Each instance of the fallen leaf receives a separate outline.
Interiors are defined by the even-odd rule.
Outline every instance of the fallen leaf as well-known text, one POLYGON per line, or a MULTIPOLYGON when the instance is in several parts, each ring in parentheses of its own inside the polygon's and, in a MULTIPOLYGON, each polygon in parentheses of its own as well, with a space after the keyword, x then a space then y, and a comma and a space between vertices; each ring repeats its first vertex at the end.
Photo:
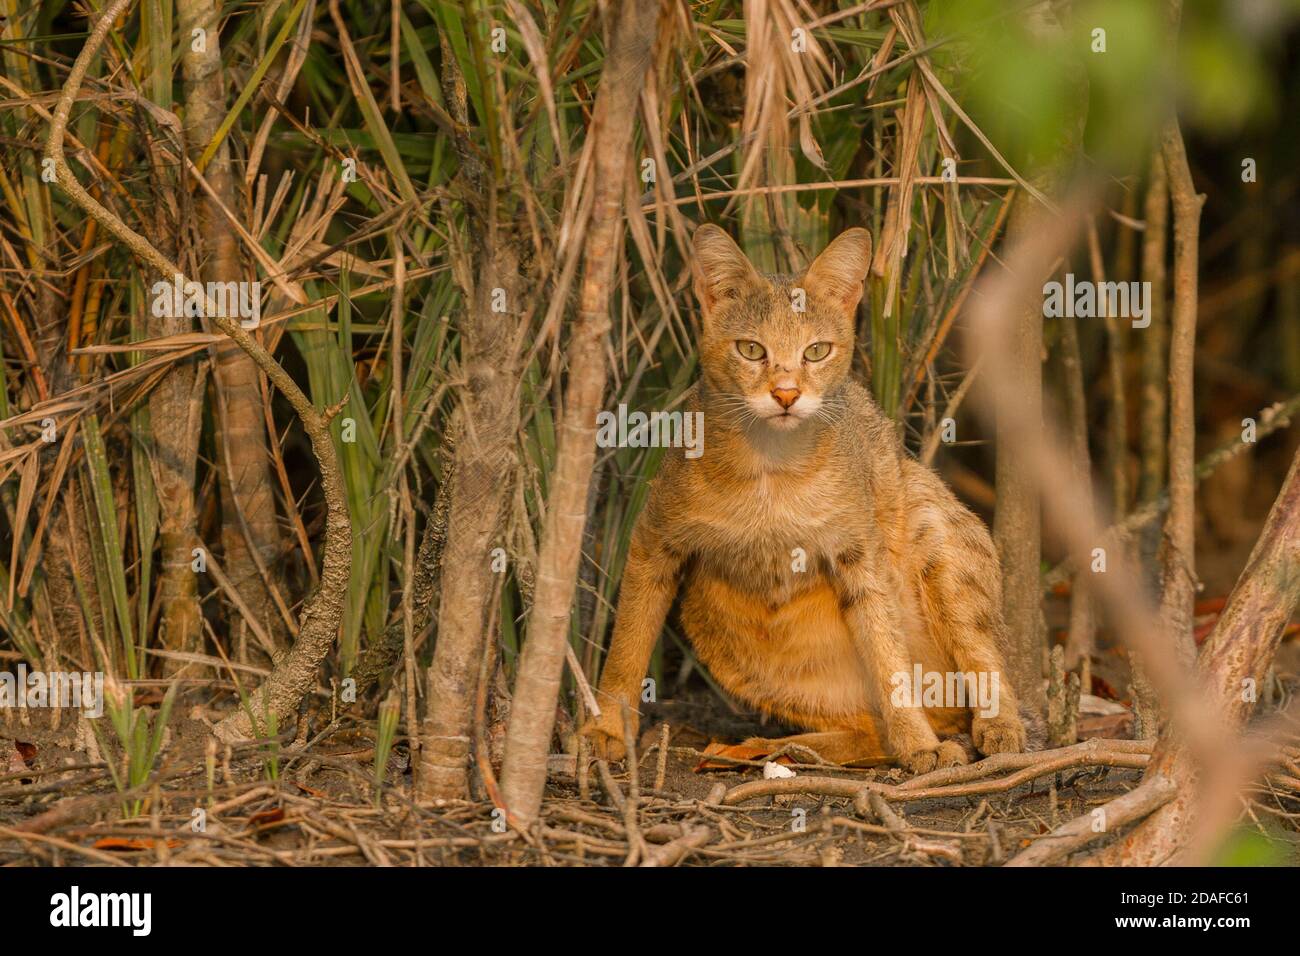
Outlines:
POLYGON ((1204 598, 1196 601, 1194 605, 1194 616, 1201 616, 1207 614, 1217 614, 1223 610, 1227 602, 1227 596, 1220 596, 1218 597, 1204 598))
MULTIPOLYGON (((749 760, 756 761, 766 758, 778 748, 757 747, 740 744, 732 745, 723 744, 715 741, 708 744, 703 753, 703 757, 694 769, 696 773, 709 771, 746 769, 747 765, 731 763, 723 760, 711 760, 710 757, 723 757, 735 760, 749 760)), ((858 769, 875 767, 890 764, 892 760, 886 757, 873 756, 861 759, 857 759, 838 765, 849 768, 858 769)), ((785 765, 794 765, 802 761, 784 753, 773 762, 785 765)))
POLYGON ((1093 673, 1091 680, 1091 695, 1110 700, 1117 700, 1118 696, 1113 687, 1103 678, 1093 673))
MULTIPOLYGON (((94 849, 105 850, 126 851, 130 852, 151 850, 155 848, 156 842, 153 838, 137 838, 105 837, 99 839, 92 845, 94 849)), ((169 848, 174 848, 182 845, 182 841, 170 838, 165 841, 165 845, 169 848)))
MULTIPOLYGON (((0 752, 4 754, 0 759, 0 773, 7 775, 20 774, 31 768, 24 759, 19 749, 15 747, 6 753, 0 752)), ((23 784, 30 782, 31 777, 18 781, 23 784)))
POLYGON ((283 808, 274 808, 268 810, 256 812, 250 816, 248 822, 250 826, 259 827, 268 824, 280 822, 284 819, 285 813, 283 808))
POLYGON ((1194 631, 1194 640, 1197 646, 1202 645, 1212 632, 1218 621, 1218 615, 1216 614, 1204 622, 1195 626, 1194 631))
MULTIPOLYGON (((710 770, 736 770, 745 766, 722 760, 710 760, 709 757, 722 757, 734 760, 749 760, 756 761, 770 754, 772 749, 740 744, 729 745, 712 741, 704 750, 704 756, 695 768, 695 772, 702 772, 710 770)), ((788 756, 782 756, 775 762, 789 765, 796 762, 788 756)))
POLYGON ((1123 713, 1100 715, 1080 716, 1077 725, 1077 733, 1080 741, 1095 738, 1118 739, 1130 739, 1132 732, 1133 715, 1127 711, 1123 713))

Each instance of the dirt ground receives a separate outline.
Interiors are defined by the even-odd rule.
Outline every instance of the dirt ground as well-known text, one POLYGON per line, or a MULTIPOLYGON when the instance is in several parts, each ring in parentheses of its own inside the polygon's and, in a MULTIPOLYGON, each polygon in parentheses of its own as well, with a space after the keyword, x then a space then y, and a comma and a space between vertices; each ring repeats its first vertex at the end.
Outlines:
MULTIPOLYGON (((580 780, 573 755, 554 755, 541 829, 516 833, 488 798, 430 806, 413 803, 409 749, 400 734, 387 763, 378 797, 374 781, 375 723, 324 710, 311 716, 307 734, 285 733, 278 742, 215 748, 200 703, 176 711, 152 781, 122 799, 103 761, 87 750, 75 714, 64 713, 55 728, 50 711, 26 711, 24 725, 5 712, 0 736, 0 865, 627 865, 986 866, 1001 863, 1054 828, 1135 786, 1145 755, 1133 752, 1136 742, 1097 740, 1029 758, 1074 759, 1088 746, 1117 766, 1097 766, 1091 757, 1052 772, 1045 762, 983 774, 993 761, 973 765, 968 781, 935 779, 946 795, 914 800, 901 791, 915 784, 897 767, 854 769, 796 761, 816 759, 808 753, 785 757, 795 778, 758 785, 812 790, 745 797, 736 788, 763 780, 763 758, 727 769, 701 769, 703 749, 713 740, 734 742, 752 734, 779 736, 783 729, 734 711, 708 688, 692 684, 680 696, 647 707, 635 781, 625 766, 592 764, 580 780), (863 785, 891 795, 883 808, 851 793, 863 785), (1012 787, 1008 770, 1033 778, 1012 787), (1111 747, 1131 748, 1107 759, 1111 747), (669 747, 659 749, 665 724, 669 747)), ((1298 794, 1275 790, 1256 794, 1242 823, 1268 835, 1277 861, 1300 859, 1293 821, 1300 817, 1298 794)))

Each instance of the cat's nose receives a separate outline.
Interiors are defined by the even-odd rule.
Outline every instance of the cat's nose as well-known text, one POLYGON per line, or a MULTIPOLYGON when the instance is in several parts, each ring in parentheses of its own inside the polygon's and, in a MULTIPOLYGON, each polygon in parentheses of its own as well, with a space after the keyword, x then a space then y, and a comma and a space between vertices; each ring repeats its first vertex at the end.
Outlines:
POLYGON ((771 390, 771 395, 783 408, 788 409, 794 404, 799 397, 801 393, 798 388, 776 388, 771 390))

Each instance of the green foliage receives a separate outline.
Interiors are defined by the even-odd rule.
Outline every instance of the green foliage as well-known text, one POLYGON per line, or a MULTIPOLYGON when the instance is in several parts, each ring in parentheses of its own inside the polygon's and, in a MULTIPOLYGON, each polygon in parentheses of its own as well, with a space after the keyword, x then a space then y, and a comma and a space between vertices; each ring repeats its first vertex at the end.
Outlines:
POLYGON ((1175 55, 1164 3, 1134 3, 1127 0, 1080 0, 1070 6, 1069 17, 1058 29, 1045 28, 998 0, 974 0, 959 4, 933 4, 928 7, 931 33, 952 38, 938 54, 968 93, 972 115, 1015 162, 1052 155, 1059 138, 1075 116, 1087 115, 1089 157, 1118 172, 1132 167, 1144 155, 1174 90, 1190 121, 1218 133, 1228 134, 1274 114, 1275 102, 1262 49, 1269 47, 1268 25, 1253 21, 1245 5, 1219 2, 1186 2, 1175 55))
MULTIPOLYGON (((136 707, 131 690, 115 684, 106 686, 105 706, 121 752, 121 767, 107 752, 106 741, 100 734, 98 722, 92 723, 101 748, 106 751, 108 769, 117 790, 122 794, 137 790, 147 783, 162 745, 163 738, 179 684, 173 683, 169 687, 157 712, 147 707, 136 707)), ((135 817, 143 812, 146 802, 141 796, 128 799, 123 796, 122 811, 124 816, 135 817)))
POLYGON ((1235 829, 1226 837, 1213 856, 1210 865, 1230 867, 1251 867, 1296 866, 1300 860, 1300 855, 1293 838, 1277 831, 1266 833, 1257 829, 1243 826, 1235 829))
POLYGON ((379 706, 373 772, 376 805, 380 805, 383 785, 385 781, 388 761, 396 734, 400 712, 400 701, 396 693, 390 693, 379 706))

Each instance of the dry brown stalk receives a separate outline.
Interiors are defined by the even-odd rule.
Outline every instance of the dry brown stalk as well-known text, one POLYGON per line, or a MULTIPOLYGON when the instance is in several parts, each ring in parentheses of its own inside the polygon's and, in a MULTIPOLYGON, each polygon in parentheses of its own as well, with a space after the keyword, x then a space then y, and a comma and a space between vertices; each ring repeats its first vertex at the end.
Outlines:
MULTIPOLYGON (((1140 506, 1152 505, 1159 499, 1165 486, 1167 467, 1167 404, 1168 322, 1166 304, 1166 262, 1169 204, 1168 186, 1163 157, 1158 144, 1151 152, 1149 163, 1150 178, 1144 202, 1145 227, 1141 244, 1141 278, 1150 284, 1150 323, 1142 338, 1141 394, 1139 419, 1140 467, 1138 498, 1140 506)), ((1132 671, 1134 735, 1139 737, 1154 736, 1158 731, 1159 708, 1155 693, 1139 661, 1134 661, 1132 671)), ((1161 530, 1150 523, 1140 534, 1138 551, 1144 563, 1153 563, 1161 530)))
POLYGON ((1174 256, 1173 293, 1169 361, 1169 508, 1162 546, 1163 589, 1160 614, 1173 643, 1173 650, 1186 665, 1195 659, 1193 608, 1197 586, 1194 561, 1195 504, 1195 432, 1194 371, 1199 265, 1199 225, 1204 196, 1196 193, 1176 117, 1169 120, 1162 133, 1161 142, 1173 211, 1174 256))
POLYGON ((546 780, 546 763, 562 675, 595 454, 596 417, 606 389, 606 340, 610 326, 610 304, 623 221, 623 205, 638 98, 654 44, 660 11, 659 3, 623 4, 613 17, 611 48, 605 63, 589 137, 594 146, 593 201, 584 254, 584 272, 577 317, 568 346, 568 377, 537 569, 535 593, 517 675, 502 775, 502 794, 512 814, 529 823, 537 818, 546 780))
MULTIPOLYGON (((258 364, 237 344, 225 339, 213 347, 213 376, 220 408, 215 420, 220 431, 218 445, 223 459, 219 474, 223 518, 221 537, 225 568, 233 588, 238 591, 279 652, 283 648, 285 630, 271 593, 278 581, 281 553, 272 468, 258 364)), ((220 4, 213 0, 177 0, 180 35, 190 37, 194 30, 204 30, 205 43, 182 43, 181 63, 185 89, 186 151, 195 163, 216 135, 227 112, 227 95, 220 40, 220 4)), ((224 137, 201 175, 206 187, 195 199, 198 217, 196 256, 204 282, 237 282, 245 279, 236 235, 227 225, 223 209, 233 214, 242 204, 233 171, 229 141, 224 137)), ((197 444, 198 429, 187 431, 197 444)), ((169 496, 159 495, 165 510, 169 496)), ((192 644, 179 649, 193 650, 192 644)))
POLYGON ((523 272, 518 237, 499 219, 497 185, 490 182, 480 156, 462 132, 469 124, 468 94, 455 57, 442 36, 442 91, 460 132, 455 139, 468 206, 470 249, 453 242, 453 273, 464 300, 457 415, 463 428, 450 469, 451 486, 442 566, 456 569, 442 581, 438 619, 438 638, 427 674, 428 703, 421 738, 418 793, 425 800, 453 800, 467 797, 476 684, 486 646, 489 609, 497 592, 498 575, 493 569, 492 549, 498 544, 512 494, 516 463, 515 446, 519 422, 518 373, 524 333, 529 327, 532 308, 525 300, 528 284, 523 272), (494 311, 493 302, 500 294, 507 312, 494 311))

